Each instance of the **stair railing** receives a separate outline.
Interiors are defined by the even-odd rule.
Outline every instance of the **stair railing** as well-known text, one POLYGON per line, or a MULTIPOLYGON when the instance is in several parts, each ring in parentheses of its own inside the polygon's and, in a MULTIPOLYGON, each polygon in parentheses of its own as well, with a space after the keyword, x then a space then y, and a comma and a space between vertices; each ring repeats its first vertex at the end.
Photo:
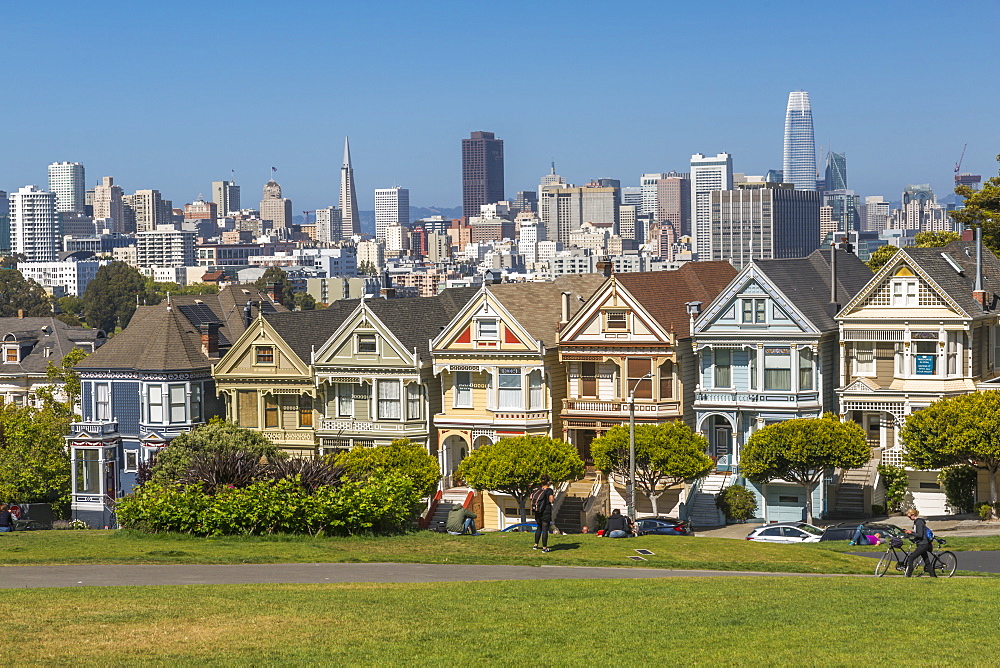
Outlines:
POLYGON ((428 529, 431 521, 441 501, 443 493, 443 490, 438 490, 434 496, 428 508, 421 517, 418 524, 420 529, 428 529))
POLYGON ((552 511, 552 517, 554 518, 558 516, 559 511, 572 483, 570 481, 566 481, 559 485, 555 494, 552 511))

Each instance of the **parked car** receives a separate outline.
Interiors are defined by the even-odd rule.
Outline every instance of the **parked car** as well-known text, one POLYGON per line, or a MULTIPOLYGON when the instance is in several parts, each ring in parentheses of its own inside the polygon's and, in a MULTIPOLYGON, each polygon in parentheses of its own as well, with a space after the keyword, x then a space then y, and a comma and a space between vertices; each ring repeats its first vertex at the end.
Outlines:
POLYGON ((747 536, 746 540, 781 543, 797 543, 818 542, 824 531, 813 525, 803 522, 783 522, 764 525, 754 530, 747 536))
MULTIPOLYGON (((847 522, 825 528, 820 538, 821 542, 840 540, 848 541, 852 539, 858 526, 858 523, 847 522)), ((894 536, 901 537, 905 535, 905 531, 900 528, 890 524, 878 523, 869 523, 862 523, 863 528, 862 530, 865 535, 869 536, 879 533, 885 538, 890 538, 894 536)))
POLYGON ((503 532, 535 532, 538 527, 536 522, 526 522, 524 523, 520 523, 509 526, 501 530, 503 532))
POLYGON ((636 534, 640 536, 645 535, 694 535, 689 523, 674 518, 664 517, 649 517, 636 520, 636 534))

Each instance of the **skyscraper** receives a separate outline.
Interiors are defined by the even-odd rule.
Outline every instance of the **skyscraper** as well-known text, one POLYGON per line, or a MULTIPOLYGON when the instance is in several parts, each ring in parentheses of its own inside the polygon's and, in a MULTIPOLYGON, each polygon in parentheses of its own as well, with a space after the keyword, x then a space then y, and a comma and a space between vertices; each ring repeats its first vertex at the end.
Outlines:
POLYGON ((69 212, 83 214, 85 210, 85 171, 82 163, 58 162, 48 165, 48 171, 49 191, 56 196, 56 209, 58 213, 69 212))
POLYGON ((342 223, 341 238, 346 239, 361 233, 360 220, 352 165, 351 161, 348 137, 345 137, 343 162, 341 172, 340 197, 341 225, 342 223))
POLYGON ((690 218, 691 214, 690 197, 691 191, 689 175, 682 175, 672 171, 659 180, 657 187, 657 221, 670 221, 678 236, 690 235, 690 218))
POLYGON ((260 204, 260 216, 262 220, 271 221, 274 230, 285 228, 292 224, 292 204, 290 199, 282 197, 282 193, 280 185, 272 179, 267 182, 263 188, 263 197, 260 204))
POLYGON ((482 131, 473 131, 468 139, 462 139, 463 216, 468 217, 478 216, 482 205, 504 200, 504 163, 503 140, 495 138, 494 133, 482 131))
POLYGON ((333 243, 341 240, 342 226, 342 218, 340 210, 334 206, 315 210, 316 230, 316 240, 322 243, 333 243))
POLYGON ((51 262, 56 260, 59 249, 59 221, 56 210, 56 198, 54 194, 44 191, 33 185, 28 185, 21 188, 9 196, 9 207, 11 242, 11 249, 14 254, 23 254, 27 262, 51 262))
POLYGON ((712 157, 707 157, 702 154, 694 154, 691 159, 690 180, 691 194, 689 206, 691 207, 691 226, 690 231, 693 237, 693 250, 699 255, 699 259, 710 259, 709 255, 711 248, 711 192, 719 190, 731 190, 733 186, 732 156, 724 152, 712 157))
MULTIPOLYGON (((134 221, 134 229, 128 229, 129 232, 138 232, 155 230, 158 225, 169 224, 171 220, 169 215, 170 209, 164 206, 164 202, 158 190, 153 189, 137 190, 132 196, 124 196, 123 200, 126 208, 131 210, 134 221)), ((126 220, 130 216, 126 210, 126 220)), ((125 227, 131 227, 127 222, 125 227)))
POLYGON ((410 221, 409 212, 409 190, 395 186, 391 188, 375 189, 375 225, 376 239, 385 241, 386 237, 386 230, 393 225, 408 226, 410 221))
POLYGON ((6 191, 0 190, 0 252, 9 253, 11 247, 9 207, 10 203, 6 191))
POLYGON ((824 191, 844 190, 848 189, 846 157, 845 153, 836 153, 831 151, 827 154, 825 171, 824 186, 824 191))
POLYGON ((230 212, 235 212, 240 210, 240 186, 236 185, 234 180, 226 181, 216 181, 211 183, 212 191, 212 200, 216 205, 218 217, 227 217, 230 212))
POLYGON ((93 219, 98 220, 106 220, 99 229, 107 229, 113 233, 126 233, 131 231, 126 228, 126 218, 124 208, 123 191, 120 186, 114 185, 113 177, 102 177, 102 184, 94 187, 93 204, 93 219))
POLYGON ((816 190, 817 171, 812 113, 809 96, 806 91, 792 91, 789 95, 787 105, 784 138, 783 178, 786 183, 792 183, 797 190, 816 190))

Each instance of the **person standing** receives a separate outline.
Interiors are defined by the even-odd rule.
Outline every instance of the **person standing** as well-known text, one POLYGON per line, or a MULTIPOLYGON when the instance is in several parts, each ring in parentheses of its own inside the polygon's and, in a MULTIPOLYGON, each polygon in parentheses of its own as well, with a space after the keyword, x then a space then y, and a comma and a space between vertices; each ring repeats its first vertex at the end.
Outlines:
POLYGON ((531 494, 531 506, 537 526, 534 538, 534 544, 533 549, 539 549, 539 542, 541 542, 541 548, 544 553, 550 551, 547 545, 549 531, 552 520, 552 515, 554 500, 554 493, 551 486, 550 476, 542 475, 540 479, 540 487, 531 494))
POLYGON ((0 532, 9 532, 13 531, 14 525, 14 519, 8 508, 8 504, 0 504, 0 532))
POLYGON ((933 544, 931 539, 927 535, 926 521, 919 517, 919 513, 914 507, 906 511, 906 515, 913 521, 912 538, 915 544, 915 549, 907 556, 905 576, 911 577, 918 558, 923 558, 925 571, 932 577, 937 577, 934 571, 932 554, 933 544))

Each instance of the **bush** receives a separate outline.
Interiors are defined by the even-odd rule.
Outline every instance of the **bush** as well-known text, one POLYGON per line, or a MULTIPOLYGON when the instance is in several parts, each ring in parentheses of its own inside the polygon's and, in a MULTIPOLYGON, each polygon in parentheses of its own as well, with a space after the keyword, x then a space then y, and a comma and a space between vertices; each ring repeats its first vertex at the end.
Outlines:
POLYGON ((330 465, 342 468, 348 477, 357 480, 364 480, 378 471, 393 471, 401 474, 412 480, 417 488, 425 495, 432 495, 440 478, 439 463, 436 458, 430 455, 424 446, 405 439, 397 439, 387 446, 367 447, 357 446, 349 451, 333 455, 328 455, 323 459, 330 465))
POLYGON ((977 470, 969 465, 957 465, 944 468, 938 473, 938 479, 945 491, 947 504, 957 513, 969 512, 973 509, 974 501, 974 493, 978 477, 977 470))
POLYGON ((717 495, 716 504, 729 520, 743 522, 755 516, 758 507, 756 496, 752 491, 741 485, 733 485, 726 488, 717 495))
POLYGON ((907 476, 905 471, 902 467, 883 464, 876 467, 881 478, 885 491, 885 499, 888 512, 899 512, 905 497, 908 485, 907 476))
POLYGON ((880 516, 886 514, 886 509, 884 505, 878 504, 873 504, 871 507, 871 512, 872 516, 880 516))
POLYGON ((979 515, 983 521, 988 521, 992 518, 993 512, 993 507, 988 503, 980 503, 976 508, 979 515))

